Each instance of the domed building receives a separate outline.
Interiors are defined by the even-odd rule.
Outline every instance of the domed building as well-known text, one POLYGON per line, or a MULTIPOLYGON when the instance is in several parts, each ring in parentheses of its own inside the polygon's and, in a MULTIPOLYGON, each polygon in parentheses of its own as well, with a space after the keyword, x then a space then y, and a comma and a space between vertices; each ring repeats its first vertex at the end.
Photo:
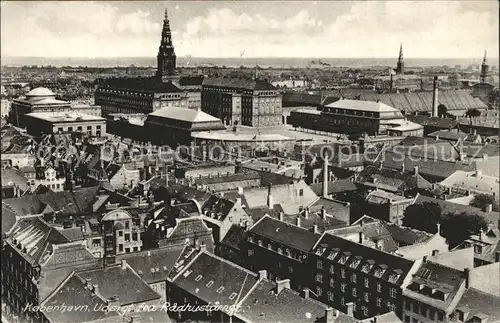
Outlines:
POLYGON ((70 102, 56 99, 56 94, 48 88, 43 87, 39 87, 31 90, 23 97, 13 100, 11 107, 10 116, 13 124, 20 127, 26 127, 26 115, 30 113, 37 112, 74 112, 87 114, 97 116, 101 116, 100 107, 96 106, 83 106, 73 107, 70 102))

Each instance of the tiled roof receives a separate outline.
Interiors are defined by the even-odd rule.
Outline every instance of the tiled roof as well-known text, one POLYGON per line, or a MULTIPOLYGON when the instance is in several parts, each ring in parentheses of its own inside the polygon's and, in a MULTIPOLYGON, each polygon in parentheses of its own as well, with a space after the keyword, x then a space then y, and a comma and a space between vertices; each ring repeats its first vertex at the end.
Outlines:
POLYGON ((204 215, 210 217, 215 218, 220 221, 224 221, 226 217, 229 213, 235 204, 235 202, 216 195, 212 195, 202 206, 202 211, 204 215))
POLYGON ((143 280, 150 284, 162 281, 166 281, 170 272, 174 266, 177 260, 185 248, 184 244, 175 246, 165 247, 161 248, 119 255, 116 257, 116 261, 119 262, 124 259, 143 280))
POLYGON ((171 93, 180 92, 181 90, 176 86, 170 82, 163 83, 154 77, 144 77, 146 78, 139 77, 133 78, 126 77, 122 78, 114 78, 100 79, 96 81, 100 84, 98 90, 107 88, 116 89, 128 90, 133 91, 143 91, 155 93, 171 93))
POLYGON ((276 283, 264 279, 257 284, 256 288, 249 293, 241 305, 238 315, 244 318, 250 322, 258 323, 277 322, 304 323, 311 322, 309 323, 317 322, 325 317, 326 305, 312 299, 306 299, 302 297, 296 292, 288 288, 284 288, 278 295, 276 292, 276 283))
POLYGON ((476 322, 473 317, 487 317, 488 322, 495 322, 500 321, 500 297, 485 293, 473 288, 468 288, 464 293, 456 307, 457 310, 461 310, 469 313, 463 322, 476 322))
POLYGON ((230 88, 236 89, 255 90, 275 90, 276 88, 270 83, 268 81, 259 79, 255 80, 251 80, 235 78, 205 78, 203 81, 203 86, 225 87, 230 88))
POLYGON ((119 299, 120 306, 139 303, 150 301, 161 298, 129 265, 125 265, 125 268, 122 268, 122 264, 117 264, 119 265, 77 272, 77 276, 84 280, 90 279, 90 283, 98 285, 99 293, 104 297, 110 299, 116 295, 119 299))
POLYGON ((349 266, 355 259, 355 257, 361 257, 361 261, 358 266, 362 267, 365 263, 374 262, 367 274, 374 275, 375 270, 381 267, 387 267, 380 278, 388 282, 390 276, 394 273, 398 273, 399 277, 394 282, 394 284, 401 284, 413 265, 413 261, 370 247, 333 235, 327 232, 320 239, 312 251, 318 256, 325 257, 331 256, 334 251, 334 256, 333 261, 337 261, 343 256, 349 256, 344 266, 349 266))
POLYGON ((417 230, 407 227, 399 226, 395 224, 389 223, 384 224, 392 237, 398 244, 401 247, 418 243, 421 243, 426 241, 433 237, 433 235, 426 232, 417 230))
POLYGON ((420 175, 415 176, 413 170, 402 172, 394 169, 390 169, 383 167, 382 168, 373 166, 366 166, 363 171, 360 172, 356 180, 356 182, 389 188, 392 188, 401 191, 406 191, 418 188, 423 189, 431 187, 431 184, 420 175))
POLYGON ((406 291, 407 295, 418 300, 426 303, 430 303, 443 310, 447 310, 453 301, 465 279, 464 273, 462 271, 445 266, 429 261, 423 263, 415 275, 413 275, 412 282, 406 291), (438 291, 448 296, 443 299, 436 298, 434 292, 438 291), (419 287, 423 285, 423 290, 419 287))
POLYGON ((239 294, 241 300, 251 289, 257 282, 258 277, 255 273, 251 272, 228 261, 206 252, 201 252, 171 281, 178 287, 197 297, 203 301, 209 303, 219 302, 220 305, 228 307, 237 303, 239 294))
POLYGON ((195 110, 183 108, 173 107, 167 107, 156 110, 148 115, 156 117, 189 122, 194 123, 210 122, 221 123, 220 119, 219 119, 199 110, 195 110))
POLYGON ((462 205, 450 202, 421 195, 419 195, 414 203, 421 204, 427 202, 432 202, 436 203, 440 205, 444 214, 450 213, 452 214, 456 214, 464 212, 465 213, 478 215, 482 217, 489 223, 496 223, 500 217, 498 212, 494 211, 488 213, 474 207, 466 205, 462 205))
POLYGON ((300 227, 274 219, 268 216, 265 216, 253 225, 249 231, 253 233, 283 244, 304 252, 309 252, 321 235, 319 235, 300 227))
POLYGON ((203 84, 204 76, 200 75, 201 76, 182 76, 179 81, 179 84, 182 86, 200 86, 203 84))
POLYGON ((468 134, 458 131, 443 130, 439 130, 426 135, 429 137, 434 138, 438 138, 440 139, 453 141, 462 140, 468 137, 468 134))
POLYGON ((107 320, 120 315, 115 311, 109 311, 95 310, 101 308, 107 305, 107 300, 100 295, 94 293, 86 286, 86 282, 77 276, 72 274, 69 278, 62 283, 52 295, 43 302, 44 308, 51 306, 82 306, 79 308, 87 308, 90 310, 42 311, 45 316, 53 323, 82 322, 89 322, 97 320, 107 320))
MULTIPOLYGON (((350 179, 346 179, 342 179, 328 182, 328 194, 336 194, 344 192, 356 191, 358 189, 354 182, 350 179)), ((321 195, 323 191, 323 183, 314 183, 310 185, 309 185, 314 192, 318 195, 321 195)))
POLYGON ((438 128, 447 129, 451 129, 456 127, 458 123, 456 120, 448 118, 431 117, 422 115, 406 115, 405 117, 410 121, 426 126, 430 126, 438 128))

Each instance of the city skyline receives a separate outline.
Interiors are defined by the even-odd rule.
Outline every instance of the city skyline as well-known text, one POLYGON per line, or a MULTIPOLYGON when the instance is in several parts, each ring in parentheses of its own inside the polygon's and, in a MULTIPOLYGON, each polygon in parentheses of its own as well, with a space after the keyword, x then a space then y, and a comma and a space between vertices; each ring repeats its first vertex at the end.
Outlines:
POLYGON ((471 1, 411 2, 407 1, 329 2, 325 1, 279 2, 264 3, 252 2, 237 3, 224 1, 198 2, 159 1, 155 2, 27 2, 17 3, 3 1, 1 14, 2 22, 2 56, 43 57, 153 57, 157 55, 164 9, 168 9, 174 45, 178 56, 226 58, 281 57, 336 57, 383 58, 396 56, 400 43, 404 46, 405 58, 462 58, 481 57, 486 49, 490 58, 498 57, 498 1, 471 1))

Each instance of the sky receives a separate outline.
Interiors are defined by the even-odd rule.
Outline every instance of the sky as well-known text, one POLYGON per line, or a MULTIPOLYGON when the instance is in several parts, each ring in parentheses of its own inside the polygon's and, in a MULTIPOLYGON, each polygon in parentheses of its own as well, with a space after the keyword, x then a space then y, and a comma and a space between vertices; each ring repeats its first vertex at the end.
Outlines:
POLYGON ((156 57, 160 41, 164 9, 168 9, 176 56, 213 57, 336 57, 377 58, 397 56, 400 43, 404 45, 404 56, 418 58, 463 58, 482 57, 486 49, 489 57, 498 57, 499 2, 495 0, 485 1, 386 1, 213 1, 96 1, 76 2, 56 1, 25 2, 1 1, 1 56, 50 57, 156 57))

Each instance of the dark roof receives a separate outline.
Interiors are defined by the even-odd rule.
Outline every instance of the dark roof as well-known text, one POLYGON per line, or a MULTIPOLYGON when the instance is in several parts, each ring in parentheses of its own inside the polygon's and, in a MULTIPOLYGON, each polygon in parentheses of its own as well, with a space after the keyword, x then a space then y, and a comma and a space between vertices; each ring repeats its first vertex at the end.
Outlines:
POLYGON ((241 244, 246 238, 246 232, 244 228, 238 225, 233 224, 228 231, 221 242, 220 241, 221 244, 237 250, 240 250, 241 244))
POLYGON ((274 219, 268 216, 263 216, 250 230, 250 232, 278 242, 303 252, 309 252, 321 235, 319 235, 300 227, 274 219))
POLYGON ((279 322, 317 322, 324 318, 327 306, 317 301, 310 298, 306 299, 302 297, 296 292, 288 288, 284 288, 279 294, 276 294, 276 283, 265 279, 257 284, 256 288, 252 290, 241 305, 241 310, 237 312, 239 316, 243 317, 249 321, 256 323, 279 322))
POLYGON ((369 222, 365 220, 361 226, 361 224, 353 225, 347 227, 335 229, 328 232, 329 233, 340 237, 344 237, 356 235, 358 239, 358 235, 361 231, 363 234, 363 244, 368 245, 375 247, 378 241, 383 242, 383 251, 390 252, 395 252, 398 248, 396 241, 392 238, 391 233, 388 231, 383 222, 375 220, 369 222))
POLYGON ((198 75, 200 76, 182 76, 179 81, 179 84, 182 86, 200 86, 203 84, 204 76, 202 75, 198 75))
POLYGON ((235 204, 235 202, 216 195, 212 195, 202 206, 202 211, 205 216, 211 217, 216 219, 220 221, 224 221, 224 220, 235 204))
POLYGON ((421 243, 426 241, 433 237, 433 235, 423 231, 421 231, 407 227, 398 226, 398 225, 390 223, 386 223, 385 225, 387 229, 390 233, 393 238, 399 245, 401 247, 418 243, 421 243))
MULTIPOLYGON (((336 194, 344 192, 356 191, 357 190, 357 186, 355 184, 352 180, 348 178, 349 179, 342 179, 328 182, 328 194, 336 194)), ((314 193, 318 195, 322 195, 323 191, 323 183, 314 183, 310 185, 309 185, 314 192, 314 193)))
POLYGON ((412 267, 413 265, 413 261, 373 248, 327 233, 325 233, 318 242, 313 251, 317 255, 325 258, 329 256, 332 250, 333 251, 337 252, 332 261, 338 261, 344 253, 349 253, 349 257, 344 265, 349 267, 357 255, 362 259, 358 266, 362 266, 364 262, 371 260, 375 263, 367 274, 373 275, 378 266, 384 265, 388 267, 383 274, 381 279, 388 281, 390 275, 396 270, 400 270, 401 274, 395 284, 401 284, 412 267))
POLYGON ((365 184, 371 184, 375 186, 383 185, 383 187, 389 188, 393 188, 400 191, 406 191, 418 188, 424 189, 431 187, 431 184, 420 175, 415 176, 414 172, 412 170, 404 172, 398 170, 386 168, 381 168, 374 166, 366 166, 363 171, 360 172, 356 180, 357 182, 365 184), (373 182, 375 178, 377 182, 373 182))
POLYGON ((97 80, 99 85, 98 90, 107 88, 112 89, 119 89, 137 91, 142 91, 156 93, 167 93, 180 92, 181 90, 171 82, 167 82, 163 83, 158 78, 154 77, 147 77, 143 78, 139 77, 133 78, 126 77, 122 78, 113 78, 101 79, 97 80))
POLYGON ((246 295, 257 282, 257 275, 226 260, 205 252, 200 252, 184 270, 173 279, 173 284, 193 295, 205 302, 210 303, 218 301, 221 306, 230 306, 236 303, 238 295, 240 295, 240 300, 246 295))
POLYGON ((253 90, 275 90, 276 88, 270 83, 266 80, 256 79, 258 80, 253 80, 234 78, 205 78, 203 81, 203 86, 225 87, 230 88, 236 89, 253 90))
POLYGON ((86 282, 76 275, 71 275, 71 277, 67 280, 44 302, 45 308, 52 306, 79 306, 86 307, 90 310, 74 311, 75 310, 60 311, 46 311, 42 310, 43 314, 53 323, 82 322, 89 322, 97 320, 108 320, 113 317, 119 316, 118 312, 114 311, 110 311, 94 310, 107 305, 107 300, 100 295, 93 293, 90 289, 86 287, 86 282))
POLYGON ((177 260, 185 248, 184 244, 174 246, 166 247, 150 250, 123 254, 116 257, 117 262, 124 260, 138 273, 141 278, 149 284, 152 284, 157 282, 166 281, 170 272, 174 266, 177 260))
MULTIPOLYGON (((297 92, 288 92, 284 93, 282 97, 282 101, 284 106, 297 105, 311 105, 316 106, 321 104, 322 98, 321 94, 311 94, 304 92, 297 92)), ((341 97, 337 96, 330 96, 325 99, 324 104, 328 104, 336 101, 341 97)))
POLYGON ((450 213, 453 214, 463 213, 472 214, 478 215, 482 217, 489 223, 495 223, 499 220, 500 216, 499 217, 499 212, 493 211, 488 213, 481 210, 472 206, 458 204, 444 200, 437 199, 421 195, 419 195, 414 203, 418 204, 422 204, 426 202, 432 202, 436 203, 440 205, 444 214, 450 213))
POLYGON ((456 120, 448 118, 432 117, 427 116, 423 115, 406 115, 407 120, 420 124, 424 126, 430 126, 438 128, 447 129, 451 129, 456 127, 458 123, 456 120))
POLYGON ((127 264, 123 270, 121 264, 117 265, 104 268, 100 268, 78 272, 77 274, 82 280, 90 279, 90 283, 98 285, 99 293, 104 297, 109 299, 115 296, 119 296, 119 302, 120 306, 145 302, 161 298, 145 281, 141 279, 135 271, 127 264))
POLYGON ((470 314, 465 318, 464 322, 477 322, 472 319, 476 316, 486 315, 488 318, 488 322, 495 322, 500 320, 500 297, 482 292, 474 288, 470 288, 465 291, 456 307, 457 310, 461 310, 470 314))
POLYGON ((422 285, 449 295, 443 300, 432 296, 430 291, 425 288, 420 290, 421 287, 413 288, 411 284, 406 292, 412 297, 427 303, 432 302, 432 304, 441 309, 446 310, 451 304, 455 296, 459 291, 462 284, 465 280, 465 277, 462 271, 436 263, 429 261, 423 263, 415 275, 413 275, 412 282, 417 285, 422 285))
POLYGON ((426 135, 429 137, 434 138, 438 138, 440 139, 453 141, 462 140, 468 137, 468 134, 464 133, 464 132, 448 130, 439 130, 426 135))
POLYGON ((9 169, 2 169, 1 174, 1 179, 2 187, 9 186, 14 186, 14 185, 21 189, 23 192, 28 190, 29 186, 28 185, 28 181, 25 176, 23 172, 17 169, 13 168, 9 169))

